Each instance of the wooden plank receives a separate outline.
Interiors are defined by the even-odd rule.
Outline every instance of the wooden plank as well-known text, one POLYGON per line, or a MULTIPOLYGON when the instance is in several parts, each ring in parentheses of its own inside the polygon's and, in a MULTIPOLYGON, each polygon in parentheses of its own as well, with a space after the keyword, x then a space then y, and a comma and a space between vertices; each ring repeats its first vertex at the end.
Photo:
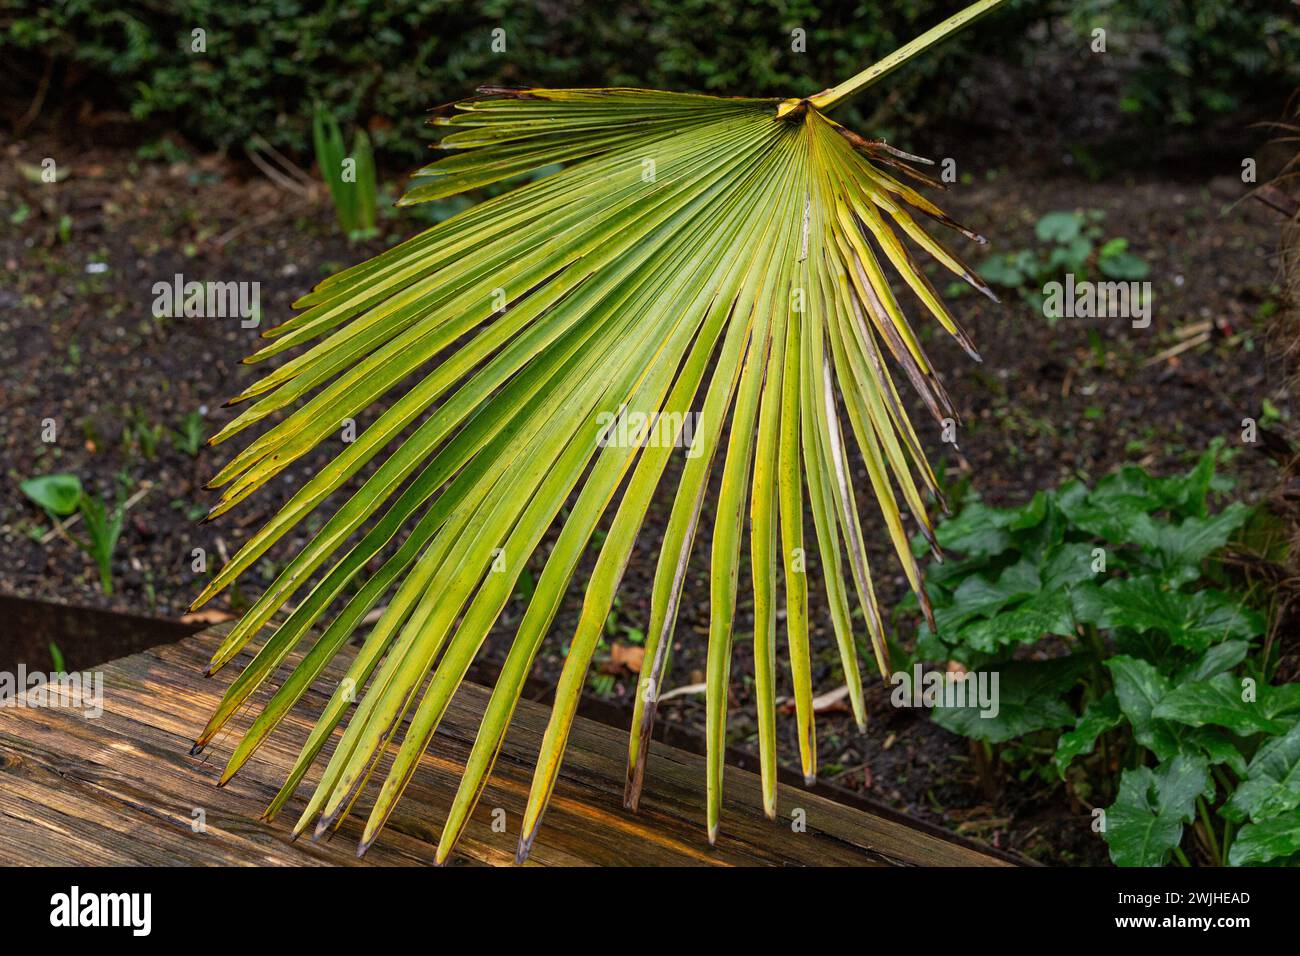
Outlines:
MULTIPOLYGON (((459 692, 388 827, 363 859, 355 858, 356 842, 368 808, 366 796, 332 839, 289 841, 289 830, 321 768, 320 761, 281 819, 267 823, 258 819, 290 767, 347 661, 337 661, 251 762, 223 789, 213 785, 237 735, 218 739, 202 757, 189 756, 189 746, 231 677, 203 678, 203 668, 221 636, 216 628, 175 644, 161 646, 105 665, 103 714, 93 718, 69 707, 0 706, 0 864, 124 865, 427 865, 476 732, 489 691, 469 683, 459 692)), ((699 756, 657 743, 652 751, 639 813, 622 809, 626 731, 578 717, 551 805, 529 861, 530 865, 1002 865, 1004 859, 893 818, 848 807, 782 784, 776 823, 762 817, 758 777, 728 766, 725 804, 717 846, 709 847, 703 833, 704 762, 699 756)), ((535 758, 550 708, 522 700, 483 797, 460 843, 456 864, 511 864, 535 758)), ((247 710, 233 722, 241 733, 252 717, 247 710)), ((228 668, 231 676, 249 659, 244 654, 228 668)))

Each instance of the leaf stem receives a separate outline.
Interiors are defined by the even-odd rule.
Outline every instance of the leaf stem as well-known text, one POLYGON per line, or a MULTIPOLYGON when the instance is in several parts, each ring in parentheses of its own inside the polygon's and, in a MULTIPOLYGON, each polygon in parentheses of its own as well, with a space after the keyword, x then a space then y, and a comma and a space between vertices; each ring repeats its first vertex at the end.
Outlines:
POLYGON ((810 98, 809 102, 819 110, 826 110, 853 95, 890 73, 918 54, 987 13, 1000 4, 1004 0, 978 0, 851 78, 810 98))
POLYGON ((1221 860, 1221 855, 1206 803, 1203 797, 1197 797, 1197 806, 1200 813, 1212 859, 1216 861, 1221 860))

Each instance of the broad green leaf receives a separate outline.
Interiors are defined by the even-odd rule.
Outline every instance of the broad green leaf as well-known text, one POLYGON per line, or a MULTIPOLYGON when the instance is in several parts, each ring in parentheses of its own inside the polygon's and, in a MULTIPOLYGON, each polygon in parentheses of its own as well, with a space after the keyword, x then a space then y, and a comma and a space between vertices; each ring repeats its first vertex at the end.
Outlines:
POLYGON ((1035 233, 1038 239, 1045 242, 1067 243, 1079 236, 1084 224, 1083 216, 1079 213, 1071 211, 1055 211, 1043 215, 1035 225, 1035 233))
POLYGON ((1284 733, 1289 725, 1288 721, 1275 717, 1273 688, 1268 684, 1253 685, 1248 692, 1241 680, 1228 673, 1221 673, 1211 679, 1179 685, 1163 695, 1151 712, 1153 718, 1173 721, 1195 727, 1210 725, 1222 726, 1242 736, 1258 733, 1284 733), (1250 695, 1257 699, 1246 699, 1250 695))
POLYGON ((1013 520, 1008 526, 1015 548, 1023 556, 1033 560, 1043 567, 1043 577, 1046 585, 1049 575, 1045 565, 1062 551, 1076 545, 1064 543, 1070 529, 1068 520, 1058 505, 1058 492, 1037 492, 1032 500, 1022 509, 1023 517, 1013 520))
POLYGON ((1199 456, 1196 466, 1184 475, 1152 479, 1153 488, 1175 515, 1187 517, 1206 517, 1208 513, 1208 495, 1215 486, 1215 469, 1219 453, 1219 447, 1213 445, 1199 456))
POLYGON ((1249 763, 1245 780, 1240 784, 1220 810, 1222 816, 1235 822, 1240 822, 1248 818, 1261 821, 1295 811, 1300 805, 1300 722, 1296 722, 1285 735, 1270 737, 1259 749, 1249 763))
POLYGON ((1071 731, 1064 732, 1058 741, 1054 759, 1058 774, 1064 780, 1066 768, 1078 757, 1092 752, 1098 738, 1104 733, 1120 725, 1123 719, 1116 696, 1112 691, 1089 704, 1071 731))
POLYGON ((1075 595, 1075 611, 1081 620, 1103 628, 1128 628, 1140 633, 1155 630, 1167 636, 1173 643, 1196 653, 1201 653, 1219 641, 1251 638, 1263 632, 1263 621, 1259 614, 1223 592, 1208 589, 1186 594, 1165 587, 1153 576, 1114 579, 1095 589, 1081 589, 1075 595))
POLYGON ((1178 674, 1175 680, 1177 684, 1206 680, 1233 669, 1245 659, 1250 649, 1250 642, 1245 640, 1227 640, 1210 647, 1195 664, 1191 665, 1178 674))
POLYGON ((940 545, 946 550, 971 558, 994 556, 1005 552, 1011 544, 1011 535, 1005 528, 1013 519, 1009 513, 990 508, 978 502, 965 506, 956 517, 941 524, 935 531, 940 545))
POLYGON ((1147 661, 1118 654, 1104 662, 1111 672, 1120 709, 1132 726, 1137 742, 1153 751, 1161 761, 1172 759, 1181 749, 1178 728, 1153 716, 1154 708, 1170 690, 1170 681, 1147 661))
POLYGON ((1083 531, 1116 543, 1128 540, 1131 527, 1141 517, 1159 509, 1163 500, 1150 489, 1148 476, 1141 469, 1127 467, 1103 479, 1093 491, 1084 493, 1076 489, 1070 494, 1062 494, 1059 499, 1059 506, 1073 524, 1083 531))
POLYGON ((29 479, 20 483, 20 488, 28 498, 55 516, 66 517, 76 512, 83 496, 83 489, 79 479, 75 474, 59 473, 29 479))
POLYGON ((1076 655, 1047 661, 1006 661, 989 665, 981 670, 986 676, 986 688, 991 691, 995 688, 996 714, 993 707, 981 707, 980 702, 967 699, 965 707, 936 706, 933 712, 933 721, 948 730, 965 736, 997 743, 1040 730, 1059 728, 1073 722, 1073 711, 1064 698, 1088 666, 1085 656, 1076 655))
MULTIPOLYGON (((921 623, 918 629, 915 651, 915 656, 917 660, 945 662, 954 656, 954 648, 930 631, 927 624, 921 623)), ((973 663, 962 658, 957 658, 970 668, 976 667, 973 663)))
POLYGON ((1117 799, 1106 811, 1103 837, 1109 846, 1112 863, 1124 867, 1164 865, 1181 840, 1184 826, 1194 816, 1196 799, 1202 795, 1212 795, 1212 787, 1205 759, 1180 755, 1160 764, 1154 771, 1146 767, 1124 770, 1117 799))
POLYGON ((1193 726, 1154 716, 1155 709, 1171 691, 1172 683, 1156 667, 1147 661, 1125 655, 1116 655, 1105 662, 1105 666, 1111 671, 1121 711, 1131 724, 1136 741, 1151 751, 1162 761, 1171 760, 1175 755, 1204 756, 1213 764, 1225 763, 1238 772, 1244 772, 1245 760, 1238 749, 1222 730, 1209 726, 1193 726))
POLYGON ((1212 765, 1226 765, 1239 776, 1246 774, 1247 761, 1239 745, 1240 738, 1227 731, 1216 727, 1207 726, 1195 728, 1191 727, 1180 728, 1178 732, 1184 752, 1203 754, 1212 765))
POLYGON ((1048 514, 1050 506, 1050 494, 1042 491, 1037 491, 1028 503, 1017 508, 1003 509, 1003 513, 1006 519, 1005 527, 1009 530, 1015 532, 1028 530, 1039 526, 1048 514))
POLYGON ((1195 555, 1225 527, 1239 523, 1239 511, 1246 506, 1233 506, 1212 519, 1208 517, 1207 497, 1214 480, 1215 448, 1202 454, 1195 467, 1188 474, 1162 478, 1150 475, 1138 466, 1126 466, 1103 478, 1090 493, 1076 487, 1067 494, 1063 488, 1058 497, 1059 506, 1080 529, 1118 544, 1134 541, 1135 529, 1146 528, 1146 537, 1153 539, 1153 545, 1167 544, 1171 554, 1185 553, 1193 561, 1200 561, 1195 555), (1155 512, 1167 512, 1174 517, 1203 519, 1197 523, 1173 524, 1174 532, 1152 531, 1151 527, 1168 528, 1171 522, 1150 518, 1155 512))
POLYGON ((993 582, 978 573, 967 577, 952 594, 950 606, 934 611, 940 635, 947 636, 973 618, 993 615, 1009 604, 1028 598, 1038 593, 1041 587, 1038 571, 1030 561, 1021 561, 1005 569, 993 582))
POLYGON ((1077 542, 1068 542, 1052 550, 1041 570, 1043 587, 1047 590, 1054 590, 1070 588, 1082 583, 1096 580, 1099 573, 1093 570, 1096 559, 1093 545, 1077 542))
MULTIPOLYGON (((932 602, 947 602, 951 600, 948 590, 951 586, 949 582, 961 582, 974 573, 988 569, 992 561, 987 558, 958 559, 953 555, 947 555, 942 563, 931 562, 926 575, 927 592, 932 602)), ((918 605, 914 594, 910 592, 898 603, 900 608, 906 607, 911 609, 918 605)), ((922 536, 917 536, 923 547, 915 552, 918 556, 924 555, 929 546, 922 536)))
POLYGON ((1237 866, 1267 864, 1284 859, 1289 860, 1300 851, 1300 813, 1293 812, 1257 822, 1248 823, 1236 834, 1229 852, 1230 865, 1237 866))
POLYGON ((1199 578, 1199 566, 1206 557, 1226 544, 1230 536, 1248 520, 1254 509, 1242 503, 1235 502, 1216 515, 1209 517, 1189 517, 1177 524, 1153 520, 1147 515, 1138 516, 1129 532, 1131 540, 1157 554, 1163 566, 1178 584, 1199 578))
POLYGON ((983 653, 996 653, 1019 644, 1032 643, 1047 635, 1070 637, 1075 635, 1075 621, 1069 595, 1062 591, 1045 591, 1040 595, 986 619, 972 621, 961 628, 956 636, 961 643, 983 653))
POLYGON ((1151 270, 1149 264, 1134 254, 1126 251, 1122 251, 1099 258, 1099 267, 1102 273, 1110 278, 1133 281, 1145 279, 1151 270))

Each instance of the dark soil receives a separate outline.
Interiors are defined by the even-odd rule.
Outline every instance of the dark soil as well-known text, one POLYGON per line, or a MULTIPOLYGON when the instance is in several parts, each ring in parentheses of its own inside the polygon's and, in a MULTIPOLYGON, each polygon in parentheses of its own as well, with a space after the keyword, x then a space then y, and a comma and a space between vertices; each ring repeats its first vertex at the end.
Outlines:
MULTIPOLYGON (((395 216, 384 223, 386 238, 358 246, 339 237, 327 204, 295 196, 217 156, 175 164, 141 161, 131 149, 67 146, 62 140, 38 137, 8 146, 0 173, 0 405, 5 476, 0 495, 0 592, 173 618, 182 616, 204 577, 191 570, 192 549, 202 547, 217 560, 234 551, 334 450, 324 446, 215 525, 195 523, 215 498, 200 486, 227 459, 225 447, 186 454, 171 437, 185 415, 198 411, 210 433, 228 418, 220 404, 262 372, 238 364, 256 345, 257 332, 232 319, 155 319, 152 284, 173 278, 259 281, 266 326, 288 316, 290 302, 322 277, 414 231, 419 224, 395 216), (101 594, 93 562, 72 542, 77 525, 60 532, 18 489, 23 478, 58 471, 74 472, 102 498, 135 496, 114 566, 114 594, 101 594), (22 171, 49 156, 70 173, 57 187, 30 180, 22 171), (56 422, 57 442, 42 441, 44 420, 56 422)), ((970 296, 954 305, 983 352, 976 366, 945 336, 931 334, 926 344, 963 419, 960 453, 945 445, 919 408, 912 413, 933 461, 944 463, 950 481, 967 474, 987 501, 1011 505, 1075 475, 1092 481, 1127 460, 1163 473, 1184 469, 1216 436, 1239 450, 1242 418, 1262 418, 1265 400, 1289 415, 1281 370, 1270 357, 1268 317, 1275 306, 1277 222, 1258 204, 1233 205, 1244 190, 1230 166, 1210 176, 1170 168, 1093 184, 1075 168, 1038 161, 1022 167, 967 160, 961 167, 968 180, 942 199, 949 211, 1007 251, 1032 246, 1034 221, 1051 210, 1103 210, 1106 237, 1121 236, 1149 263, 1157 302, 1151 327, 1141 331, 1114 320, 1062 319, 1054 328, 1011 293, 1002 309, 970 296), (1158 357, 1201 327, 1207 340, 1175 355, 1158 357)), ((934 726, 926 715, 891 707, 884 686, 871 686, 869 731, 862 736, 838 704, 818 716, 821 780, 973 837, 1050 862, 1104 863, 1105 848, 1089 829, 1090 816, 1057 785, 984 785, 966 742, 934 726)), ((673 486, 670 475, 633 556, 608 633, 610 645, 629 645, 646 623, 654 565, 673 486)), ((677 632, 672 686, 700 682, 708 620, 706 528, 702 530, 677 632)), ((755 739, 747 610, 743 603, 735 642, 730 743, 752 751, 755 739)), ((215 605, 236 614, 319 525, 306 524, 215 605)), ((1242 498, 1259 501, 1276 479, 1269 457, 1248 445, 1230 463, 1242 498)), ((843 683, 825 606, 814 603, 815 675, 819 692, 843 683)), ((553 680, 581 603, 576 582, 533 676, 553 680)), ((636 679, 606 651, 591 691, 614 704, 630 702, 636 679)), ((904 585, 882 541, 872 547, 878 589, 887 608, 904 596, 904 585)), ((660 718, 688 729, 702 725, 703 697, 686 693, 663 704, 660 718)), ((514 601, 483 655, 488 663, 501 658, 524 605, 514 601)), ((793 718, 782 721, 782 759, 796 759, 793 718)), ((977 261, 983 253, 959 238, 954 248, 977 261)), ((902 618, 897 629, 905 643, 915 622, 902 618)))

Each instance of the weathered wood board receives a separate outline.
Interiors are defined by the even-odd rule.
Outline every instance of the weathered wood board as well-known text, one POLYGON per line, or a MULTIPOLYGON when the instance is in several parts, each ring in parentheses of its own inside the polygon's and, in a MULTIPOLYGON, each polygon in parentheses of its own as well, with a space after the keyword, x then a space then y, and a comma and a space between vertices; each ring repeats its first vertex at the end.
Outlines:
MULTIPOLYGON (((250 763, 223 789, 213 785, 234 740, 220 739, 200 758, 188 755, 191 742, 246 656, 212 679, 201 676, 220 635, 210 631, 103 666, 103 714, 93 719, 67 707, 0 706, 0 865, 428 865, 488 693, 467 683, 454 702, 404 798, 380 838, 362 860, 354 855, 367 797, 332 839, 290 841, 289 834, 309 784, 275 822, 259 820, 325 702, 325 692, 315 687, 250 763)), ((626 731, 578 717, 575 723, 559 783, 528 864, 532 865, 1005 865, 1005 860, 932 832, 782 785, 776 823, 763 818, 756 776, 728 766, 721 830, 716 847, 707 845, 703 824, 703 758, 663 744, 653 746, 638 814, 622 808, 626 731), (795 808, 803 810, 804 833, 791 826, 795 808)), ((457 850, 459 864, 512 864, 535 756, 550 709, 523 700, 483 798, 457 850), (493 829, 499 810, 505 810, 505 833, 493 829)), ((336 661, 328 687, 343 674, 336 661)))

